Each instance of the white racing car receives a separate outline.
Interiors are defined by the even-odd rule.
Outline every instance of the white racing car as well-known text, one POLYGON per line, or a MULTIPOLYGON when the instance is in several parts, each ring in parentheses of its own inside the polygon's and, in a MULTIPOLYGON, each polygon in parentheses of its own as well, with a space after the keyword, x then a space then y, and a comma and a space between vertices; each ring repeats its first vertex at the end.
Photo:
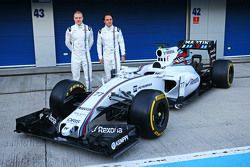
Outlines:
POLYGON ((162 135, 167 126, 169 114, 169 107, 172 106, 177 109, 181 109, 185 100, 194 95, 199 95, 213 86, 221 88, 229 88, 233 82, 234 68, 232 62, 228 60, 216 60, 216 43, 213 41, 197 40, 180 41, 178 47, 165 48, 160 46, 156 51, 157 59, 154 63, 136 68, 123 68, 118 75, 92 92, 86 92, 85 87, 82 83, 70 80, 63 80, 56 84, 51 93, 50 98, 50 109, 43 109, 36 112, 16 119, 16 132, 20 132, 40 137, 58 142, 109 155, 114 157, 119 155, 131 147, 135 144, 139 136, 145 138, 156 138, 162 135), (187 53, 189 49, 195 49, 208 51, 209 59, 209 63, 203 64, 201 55, 194 55, 190 58, 187 53), (94 122, 95 119, 104 115, 107 121, 116 120, 122 121, 118 124, 117 123, 98 124, 94 122))

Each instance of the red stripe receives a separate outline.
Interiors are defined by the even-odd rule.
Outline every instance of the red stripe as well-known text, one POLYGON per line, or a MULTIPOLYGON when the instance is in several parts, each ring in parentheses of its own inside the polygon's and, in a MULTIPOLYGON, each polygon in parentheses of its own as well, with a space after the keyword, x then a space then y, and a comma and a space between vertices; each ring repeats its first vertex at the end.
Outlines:
POLYGON ((141 65, 138 71, 138 72, 141 71, 144 66, 145 65, 141 65))

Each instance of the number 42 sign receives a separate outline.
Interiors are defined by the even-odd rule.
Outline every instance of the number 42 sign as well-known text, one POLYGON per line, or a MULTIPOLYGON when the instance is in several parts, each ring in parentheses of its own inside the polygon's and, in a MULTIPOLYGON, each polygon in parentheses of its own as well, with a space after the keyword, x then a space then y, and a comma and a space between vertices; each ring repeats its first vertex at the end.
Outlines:
POLYGON ((199 24, 200 20, 201 10, 201 8, 193 8, 192 12, 193 18, 193 24, 199 24))

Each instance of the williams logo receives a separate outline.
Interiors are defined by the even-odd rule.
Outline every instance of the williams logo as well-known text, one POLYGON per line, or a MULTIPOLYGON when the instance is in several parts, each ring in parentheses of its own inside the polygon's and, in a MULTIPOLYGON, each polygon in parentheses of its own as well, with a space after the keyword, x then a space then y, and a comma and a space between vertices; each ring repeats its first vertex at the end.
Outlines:
POLYGON ((137 85, 135 86, 133 86, 133 92, 137 92, 138 88, 137 89, 137 85))
POLYGON ((142 85, 138 87, 137 85, 133 86, 133 92, 137 92, 139 90, 143 89, 147 87, 152 86, 152 83, 147 83, 149 84, 142 85))
POLYGON ((186 83, 186 88, 188 85, 192 85, 199 82, 199 78, 198 77, 194 79, 190 79, 188 83, 186 83))

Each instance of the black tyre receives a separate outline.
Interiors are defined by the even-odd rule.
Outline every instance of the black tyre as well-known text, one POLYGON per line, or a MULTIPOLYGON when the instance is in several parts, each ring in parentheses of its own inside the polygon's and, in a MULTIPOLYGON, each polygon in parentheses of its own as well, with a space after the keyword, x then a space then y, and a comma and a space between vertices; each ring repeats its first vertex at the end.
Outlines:
POLYGON ((140 135, 144 138, 150 139, 159 137, 163 133, 167 126, 169 115, 169 107, 168 102, 165 95, 160 91, 156 90, 142 90, 137 94, 133 100, 131 107, 128 114, 128 123, 131 124, 135 125, 138 127, 140 135))
POLYGON ((53 114, 53 116, 58 117, 61 119, 63 119, 69 115, 77 106, 75 105, 74 104, 82 102, 86 97, 87 95, 85 86, 81 83, 76 81, 70 80, 66 79, 68 80, 63 80, 57 83, 52 90, 49 101, 49 104, 53 114))
POLYGON ((233 82, 234 72, 234 68, 233 63, 229 60, 216 60, 213 65, 212 72, 212 82, 215 87, 220 88, 227 88, 231 87, 231 86, 233 82))

